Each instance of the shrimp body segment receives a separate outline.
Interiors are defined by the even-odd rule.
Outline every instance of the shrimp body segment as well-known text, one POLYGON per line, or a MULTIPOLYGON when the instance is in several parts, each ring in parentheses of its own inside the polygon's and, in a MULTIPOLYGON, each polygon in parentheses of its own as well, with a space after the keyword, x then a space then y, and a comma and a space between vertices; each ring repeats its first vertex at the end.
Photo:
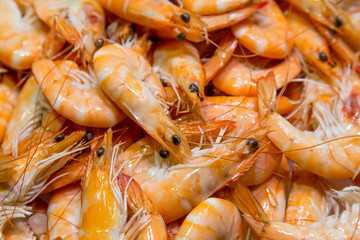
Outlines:
POLYGON ((242 234, 242 221, 239 212, 236 207, 232 202, 218 198, 210 198, 198 204, 187 216, 180 228, 175 240, 187 240, 206 239, 210 240, 223 239, 233 240, 238 239, 242 234))
MULTIPOLYGON (((268 126, 270 129, 268 136, 274 145, 284 152, 287 157, 298 164, 306 170, 314 173, 320 176, 328 178, 352 178, 359 168, 360 164, 360 159, 357 157, 360 152, 360 140, 358 136, 358 130, 356 126, 347 124, 341 126, 340 122, 344 124, 341 118, 342 112, 335 115, 341 119, 336 119, 330 115, 330 110, 322 107, 318 115, 331 120, 338 126, 335 133, 337 138, 332 134, 331 138, 320 132, 301 131, 290 123, 278 113, 270 108, 276 99, 276 93, 273 73, 271 71, 266 78, 263 78, 258 81, 259 103, 259 111, 264 117, 260 124, 262 126, 268 126)), ((329 126, 321 119, 319 123, 324 123, 323 127, 328 129, 327 135, 330 131, 332 126, 330 121, 329 126)))
POLYGON ((52 240, 60 237, 64 240, 77 240, 78 238, 79 231, 78 227, 80 223, 81 203, 81 188, 78 184, 76 185, 69 185, 53 192, 49 202, 48 211, 47 209, 48 219, 49 239, 52 240))
POLYGON ((207 15, 223 13, 243 6, 250 2, 249 0, 197 0, 184 0, 182 1, 184 8, 201 15, 207 15))
POLYGON ((14 86, 11 82, 7 82, 3 80, 6 78, 6 74, 1 77, 4 78, 0 82, 0 144, 2 141, 4 136, 13 111, 16 105, 16 104, 18 97, 18 92, 14 89, 15 85, 14 86))
POLYGON ((253 14, 252 16, 236 25, 232 26, 233 35, 238 39, 240 44, 241 44, 254 53, 264 57, 279 59, 286 57, 291 51, 294 44, 294 40, 292 40, 293 35, 285 17, 276 3, 272 0, 270 0, 265 6, 253 14))
POLYGON ((186 39, 196 42, 202 41, 204 39, 205 29, 205 25, 196 14, 176 6, 169 1, 165 0, 123 0, 119 1, 111 0, 98 0, 103 7, 116 15, 129 21, 155 29, 161 35, 165 34, 165 36, 173 38, 179 37, 179 35, 185 34, 186 39), (184 20, 184 15, 189 16, 189 20, 184 20))
POLYGON ((87 72, 80 69, 75 62, 67 61, 54 62, 48 59, 43 58, 33 63, 32 68, 35 78, 47 99, 57 112, 69 119, 80 125, 92 127, 109 127, 113 126, 125 118, 126 116, 102 91, 94 76, 90 76, 87 72))
POLYGON ((118 45, 107 45, 96 52, 94 56, 94 67, 101 86, 104 91, 125 113, 142 127, 153 137, 169 150, 173 155, 177 157, 178 161, 183 162, 191 155, 186 139, 180 131, 172 122, 170 118, 165 112, 160 102, 144 81, 147 81, 152 78, 157 78, 150 65, 145 59, 128 48, 118 45), (175 138, 180 141, 174 141, 175 138))
POLYGON ((184 41, 180 42, 175 40, 170 40, 172 41, 160 42, 154 52, 154 60, 153 67, 161 73, 165 74, 173 79, 180 88, 185 91, 186 94, 190 100, 191 106, 198 105, 204 100, 204 89, 205 73, 201 63, 199 54, 196 48, 191 43, 184 41))
POLYGON ((223 68, 213 80, 213 84, 219 89, 228 94, 236 96, 241 95, 248 95, 252 96, 256 95, 256 81, 261 77, 265 77, 270 71, 274 71, 276 83, 276 88, 279 89, 285 84, 297 76, 301 71, 301 67, 300 60, 296 53, 292 51, 288 58, 276 65, 268 68, 258 67, 259 63, 268 61, 269 60, 257 57, 255 58, 250 58, 247 62, 241 58, 232 58, 228 64, 223 68), (249 70, 248 63, 250 63, 250 66, 254 66, 255 70, 249 70))
POLYGON ((33 60, 42 52, 42 46, 46 39, 47 35, 47 31, 46 26, 43 25, 35 15, 32 7, 26 8, 26 15, 22 18, 20 10, 15 2, 11 0, 1 0, 0 3, 1 7, 0 12, 1 17, 0 22, 0 29, 1 33, 0 40, 0 61, 6 65, 14 69, 19 70, 29 69, 31 67, 33 60), (32 17, 33 21, 29 21, 32 17))

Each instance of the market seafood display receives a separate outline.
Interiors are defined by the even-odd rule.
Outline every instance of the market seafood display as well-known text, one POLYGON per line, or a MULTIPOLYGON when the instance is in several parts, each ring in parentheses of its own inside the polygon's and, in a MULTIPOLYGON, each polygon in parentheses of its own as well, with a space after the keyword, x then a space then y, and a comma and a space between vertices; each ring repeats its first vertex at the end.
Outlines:
POLYGON ((160 239, 192 240, 203 239, 360 239, 360 80, 359 47, 360 28, 360 1, 311 0, 207 0, 0 0, 0 220, 0 239, 80 240, 91 239, 160 239))

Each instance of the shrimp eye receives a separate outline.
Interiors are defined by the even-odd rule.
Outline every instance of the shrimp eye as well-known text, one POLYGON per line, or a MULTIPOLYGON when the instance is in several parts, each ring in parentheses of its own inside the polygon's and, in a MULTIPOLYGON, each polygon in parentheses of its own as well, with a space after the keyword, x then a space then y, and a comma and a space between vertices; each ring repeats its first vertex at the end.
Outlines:
POLYGON ((97 48, 101 48, 104 44, 104 39, 102 38, 98 38, 97 40, 96 38, 95 45, 97 48))
POLYGON ((181 14, 181 18, 185 23, 189 23, 190 21, 190 15, 186 13, 182 13, 184 14, 181 14))
POLYGON ((320 61, 325 62, 329 59, 328 58, 327 56, 324 52, 320 52, 319 55, 319 57, 320 61))
POLYGON ((177 146, 178 145, 181 143, 181 139, 178 135, 174 135, 173 134, 172 139, 173 144, 177 146))
POLYGON ((90 131, 86 131, 86 133, 84 137, 86 139, 84 140, 88 142, 91 141, 94 137, 94 136, 92 132, 90 131))
POLYGON ((104 147, 100 147, 97 152, 97 156, 100 157, 105 153, 105 148, 104 147))
POLYGON ((335 29, 331 28, 329 30, 330 34, 334 35, 338 33, 337 32, 335 29))
POLYGON ((170 156, 170 152, 167 150, 160 150, 159 153, 160 157, 165 159, 169 157, 170 156))
POLYGON ((185 33, 180 33, 176 38, 178 41, 182 41, 186 39, 186 34, 185 33))
POLYGON ((193 83, 189 85, 189 88, 190 92, 196 92, 197 94, 197 96, 202 103, 204 100, 203 96, 201 95, 198 86, 193 83))
POLYGON ((343 20, 341 18, 337 17, 335 19, 335 26, 338 27, 342 26, 343 24, 343 20))
POLYGON ((60 134, 55 137, 55 142, 57 143, 65 139, 65 135, 64 134, 60 134))
POLYGON ((194 92, 198 93, 199 92, 199 88, 193 83, 189 85, 189 88, 190 92, 194 92))
POLYGON ((248 146, 252 148, 257 148, 258 146, 258 142, 255 140, 248 140, 247 145, 248 146))

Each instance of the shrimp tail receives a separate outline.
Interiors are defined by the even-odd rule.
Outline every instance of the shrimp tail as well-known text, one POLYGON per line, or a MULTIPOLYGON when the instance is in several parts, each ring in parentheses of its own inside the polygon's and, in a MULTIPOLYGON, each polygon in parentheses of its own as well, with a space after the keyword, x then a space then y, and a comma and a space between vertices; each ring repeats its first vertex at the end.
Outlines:
POLYGON ((258 99, 258 104, 260 116, 264 116, 267 112, 271 111, 275 111, 274 110, 276 106, 275 104, 276 102, 276 84, 274 76, 274 74, 272 71, 265 76, 267 77, 262 77, 258 79, 257 83, 258 99))
POLYGON ((261 222, 265 225, 269 224, 269 219, 267 215, 258 201, 249 189, 239 181, 237 181, 233 183, 233 188, 229 188, 229 197, 230 199, 237 207, 243 214, 247 214, 253 217, 256 221, 261 222))

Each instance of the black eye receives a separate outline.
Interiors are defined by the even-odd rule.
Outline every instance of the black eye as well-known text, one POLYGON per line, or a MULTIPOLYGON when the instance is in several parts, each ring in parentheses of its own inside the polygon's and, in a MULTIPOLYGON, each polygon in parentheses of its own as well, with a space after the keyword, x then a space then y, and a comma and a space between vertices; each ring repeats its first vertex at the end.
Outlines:
POLYGON ((258 146, 258 142, 255 140, 250 140, 247 142, 247 146, 248 146, 252 148, 257 148, 258 146))
POLYGON ((196 86, 198 85, 196 85, 193 83, 189 85, 189 88, 190 92, 194 92, 198 93, 199 92, 199 88, 196 86))
POLYGON ((97 152, 97 156, 100 157, 105 153, 105 148, 104 147, 100 147, 97 152))
POLYGON ((182 41, 186 39, 186 34, 185 33, 180 33, 176 38, 178 41, 182 41))
POLYGON ((190 15, 186 13, 182 13, 184 14, 181 14, 181 18, 185 23, 189 23, 190 21, 190 15))
POLYGON ((95 45, 97 48, 101 48, 104 44, 104 39, 100 38, 98 38, 97 40, 96 38, 95 45))
POLYGON ((65 135, 64 134, 60 134, 55 137, 55 142, 57 143, 65 139, 65 135))
POLYGON ((160 150, 159 153, 160 157, 165 159, 169 157, 170 156, 170 152, 167 150, 160 150))
POLYGON ((335 29, 331 28, 329 30, 330 34, 334 35, 338 33, 337 32, 335 29))
POLYGON ((342 26, 343 24, 343 20, 341 18, 337 17, 335 19, 335 26, 338 27, 342 26))
POLYGON ((90 131, 86 131, 86 133, 84 137, 86 139, 84 140, 88 142, 91 141, 94 137, 94 136, 92 132, 90 131))
POLYGON ((329 59, 328 58, 327 56, 324 52, 320 52, 319 55, 319 57, 320 61, 325 62, 329 59))
POLYGON ((177 135, 173 135, 172 137, 172 141, 174 145, 179 145, 181 142, 181 138, 177 135))

